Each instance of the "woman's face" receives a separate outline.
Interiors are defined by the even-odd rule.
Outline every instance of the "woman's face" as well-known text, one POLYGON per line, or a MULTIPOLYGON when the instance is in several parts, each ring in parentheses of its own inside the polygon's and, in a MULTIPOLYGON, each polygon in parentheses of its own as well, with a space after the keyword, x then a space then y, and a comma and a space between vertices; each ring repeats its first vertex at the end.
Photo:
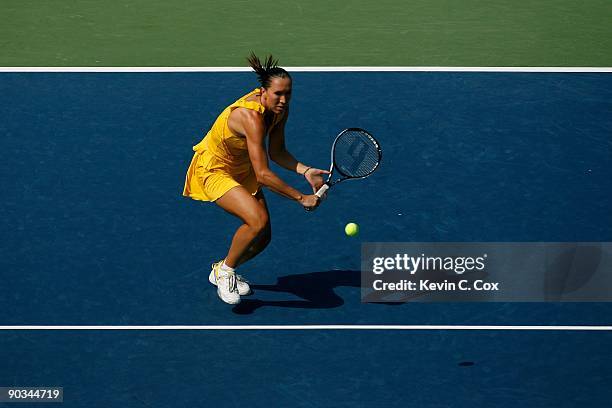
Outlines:
POLYGON ((291 79, 287 77, 283 78, 277 77, 272 77, 269 88, 263 88, 262 95, 262 103, 266 109, 278 114, 283 112, 288 108, 291 95, 291 89, 292 83, 291 79))

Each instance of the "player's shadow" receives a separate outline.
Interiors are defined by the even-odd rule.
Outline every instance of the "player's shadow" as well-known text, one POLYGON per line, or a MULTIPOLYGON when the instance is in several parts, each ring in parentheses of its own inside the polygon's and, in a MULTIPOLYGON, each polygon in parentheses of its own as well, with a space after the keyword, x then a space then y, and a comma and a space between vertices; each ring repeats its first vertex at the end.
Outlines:
POLYGON ((243 297, 240 303, 232 309, 235 314, 250 314, 260 307, 268 306, 309 309, 327 309, 334 308, 344 305, 344 300, 333 291, 337 287, 360 287, 360 271, 350 270, 334 270, 323 272, 316 272, 279 277, 274 285, 260 285, 252 284, 251 286, 254 291, 282 292, 294 295, 303 300, 273 300, 251 299, 247 297, 243 297))

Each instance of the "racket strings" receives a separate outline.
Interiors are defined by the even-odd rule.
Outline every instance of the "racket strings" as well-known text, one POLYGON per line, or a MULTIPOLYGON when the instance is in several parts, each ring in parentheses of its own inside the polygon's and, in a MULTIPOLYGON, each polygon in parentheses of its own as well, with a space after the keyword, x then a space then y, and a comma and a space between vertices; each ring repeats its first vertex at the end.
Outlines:
POLYGON ((351 177, 365 177, 375 170, 380 161, 380 151, 377 145, 367 134, 357 131, 348 131, 341 135, 336 142, 334 149, 334 160, 335 166, 343 175, 351 177))

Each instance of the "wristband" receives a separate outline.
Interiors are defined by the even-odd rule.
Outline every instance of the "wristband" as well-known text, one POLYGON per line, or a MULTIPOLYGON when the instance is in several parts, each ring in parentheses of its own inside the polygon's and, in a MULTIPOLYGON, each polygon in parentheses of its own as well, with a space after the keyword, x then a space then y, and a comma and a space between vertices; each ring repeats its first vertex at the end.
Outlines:
POLYGON ((305 177, 307 172, 313 168, 311 167, 309 167, 301 174, 305 177))

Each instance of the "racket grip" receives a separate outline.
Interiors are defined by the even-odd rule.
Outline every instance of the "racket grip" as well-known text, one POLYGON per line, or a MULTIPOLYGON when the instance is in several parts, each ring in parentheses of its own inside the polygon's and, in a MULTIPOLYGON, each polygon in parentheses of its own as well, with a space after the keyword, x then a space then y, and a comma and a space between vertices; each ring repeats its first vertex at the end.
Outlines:
POLYGON ((325 193, 326 193, 329 188, 329 185, 327 184, 323 184, 315 194, 315 195, 321 199, 325 193))

